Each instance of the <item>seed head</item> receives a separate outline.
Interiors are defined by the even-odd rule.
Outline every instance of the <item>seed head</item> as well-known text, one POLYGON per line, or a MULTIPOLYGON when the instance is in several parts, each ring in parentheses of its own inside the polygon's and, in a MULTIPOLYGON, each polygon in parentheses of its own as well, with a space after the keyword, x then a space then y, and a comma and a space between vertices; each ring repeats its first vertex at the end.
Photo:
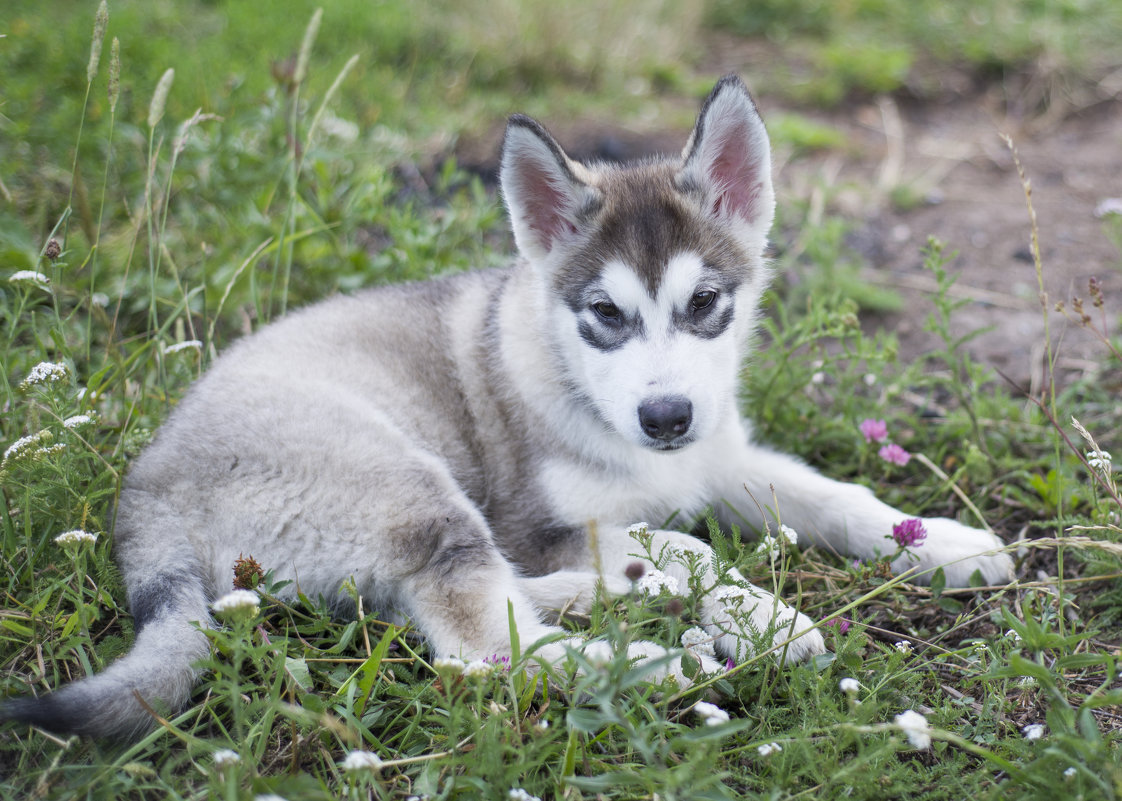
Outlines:
POLYGON ((92 83, 98 68, 102 45, 108 22, 108 9, 106 0, 102 0, 96 12, 90 56, 87 68, 87 82, 92 83))
POLYGON ((646 568, 643 562, 636 561, 629 563, 625 569, 625 575, 631 582, 636 582, 643 578, 646 572, 646 568))
POLYGON ((164 114, 167 100, 174 78, 175 72, 173 68, 169 68, 162 75, 156 87, 150 105, 147 121, 149 128, 154 128, 160 121, 164 114))

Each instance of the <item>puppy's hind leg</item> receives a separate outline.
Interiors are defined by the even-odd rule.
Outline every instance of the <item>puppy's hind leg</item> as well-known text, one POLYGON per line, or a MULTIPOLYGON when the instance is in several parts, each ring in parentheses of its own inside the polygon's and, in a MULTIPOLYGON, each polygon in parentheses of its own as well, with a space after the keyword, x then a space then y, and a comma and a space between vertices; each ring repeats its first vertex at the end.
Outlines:
MULTIPOLYGON (((469 525, 460 528, 452 524, 439 535, 439 544, 425 565, 401 581, 399 604, 426 637, 435 658, 452 656, 468 660, 511 655, 511 623, 515 628, 523 651, 538 640, 563 631, 540 621, 537 607, 523 591, 519 577, 492 541, 488 530, 469 525)), ((563 655, 563 648, 548 647, 553 661, 563 655)))

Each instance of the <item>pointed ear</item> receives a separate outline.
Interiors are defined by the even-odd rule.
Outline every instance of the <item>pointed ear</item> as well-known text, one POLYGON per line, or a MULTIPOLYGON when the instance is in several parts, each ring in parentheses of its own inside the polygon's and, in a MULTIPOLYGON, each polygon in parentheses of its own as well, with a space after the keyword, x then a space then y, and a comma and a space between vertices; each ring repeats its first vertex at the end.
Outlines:
POLYGON ((579 180, 575 173, 576 164, 570 160, 549 133, 537 121, 522 115, 514 115, 509 119, 503 143, 500 173, 501 188, 511 219, 513 231, 519 251, 530 260, 543 259, 559 244, 573 237, 579 230, 581 212, 595 200, 596 190, 579 180))
POLYGON ((773 220, 775 199, 771 177, 770 144, 763 122, 747 89, 736 75, 727 75, 718 82, 703 105, 692 133, 683 153, 683 166, 679 176, 679 185, 686 188, 699 188, 710 213, 735 224, 745 242, 762 249, 773 220))

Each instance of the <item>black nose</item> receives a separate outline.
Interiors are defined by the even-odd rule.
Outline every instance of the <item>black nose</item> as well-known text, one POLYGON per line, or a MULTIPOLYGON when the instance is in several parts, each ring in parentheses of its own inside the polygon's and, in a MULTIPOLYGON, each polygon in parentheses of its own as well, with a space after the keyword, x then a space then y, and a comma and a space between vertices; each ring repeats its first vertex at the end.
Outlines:
POLYGON ((676 397, 646 401, 640 405, 638 411, 640 426, 650 438, 669 442, 685 434, 689 429, 692 419, 692 405, 688 399, 676 397))

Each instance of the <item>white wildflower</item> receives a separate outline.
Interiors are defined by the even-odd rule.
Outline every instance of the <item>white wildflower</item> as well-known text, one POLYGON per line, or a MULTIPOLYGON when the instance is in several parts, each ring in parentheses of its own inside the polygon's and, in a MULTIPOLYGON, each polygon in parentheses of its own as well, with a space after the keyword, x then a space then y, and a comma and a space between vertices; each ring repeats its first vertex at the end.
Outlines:
POLYGON ((894 645, 895 649, 902 654, 909 655, 912 653, 912 645, 907 641, 897 641, 894 645))
POLYGON ((1102 450, 1093 450, 1086 453, 1086 457, 1088 466, 1104 474, 1109 474, 1112 469, 1112 457, 1109 452, 1102 450))
POLYGON ((550 721, 547 719, 541 719, 533 727, 536 731, 541 732, 545 732, 550 726, 550 721))
POLYGON ((844 677, 839 682, 839 689, 846 694, 855 694, 860 690, 860 685, 858 681, 850 677, 844 677))
POLYGON ((681 638, 682 645, 696 655, 701 656, 707 656, 715 659, 716 655, 714 647, 714 637, 699 627, 691 627, 682 633, 681 638))
POLYGON ((873 386, 877 383, 878 379, 877 375, 873 373, 866 373, 863 377, 864 383, 868 386, 873 386))
POLYGON ((383 760, 377 755, 371 752, 362 750, 354 750, 349 752, 341 764, 343 771, 348 773, 352 773, 370 771, 379 771, 383 764, 383 760))
POLYGON ((464 666, 462 672, 466 678, 486 677, 493 672, 494 666, 482 660, 473 660, 464 666))
POLYGON ((895 726, 902 730, 913 747, 920 750, 927 749, 931 745, 930 727, 925 717, 921 714, 912 710, 908 710, 903 713, 897 715, 894 720, 895 726))
POLYGON ((220 769, 237 764, 242 760, 237 752, 230 749, 218 749, 212 756, 215 766, 220 769))
POLYGON ((48 442, 52 437, 51 432, 45 429, 23 437, 15 441, 5 450, 2 464, 6 465, 10 462, 15 461, 40 449, 43 443, 48 442))
POLYGON ((254 797, 254 801, 286 801, 285 798, 276 794, 269 793, 267 794, 259 794, 254 797))
POLYGON ((86 542, 91 543, 95 542, 97 538, 96 534, 80 530, 73 530, 60 534, 55 537, 55 542, 60 545, 64 546, 81 544, 86 542))
POLYGON ((347 143, 356 141, 360 132, 359 126, 354 122, 343 119, 327 111, 320 118, 319 127, 326 135, 347 143))
POLYGON ((760 757, 766 758, 770 756, 771 754, 780 752, 784 749, 776 742, 770 742, 772 743, 763 744, 757 747, 757 751, 760 757))
POLYGON ((73 430, 92 424, 94 420, 92 416, 87 414, 80 414, 66 418, 63 422, 63 426, 68 429, 73 430))
POLYGON ((513 788, 509 790, 507 798, 511 801, 542 801, 539 797, 530 795, 528 792, 521 788, 513 788))
POLYGON ((627 533, 632 536, 640 536, 645 535, 648 531, 650 525, 646 522, 639 522, 628 526, 627 533))
POLYGON ((45 275, 36 271, 26 270, 22 270, 14 273, 8 278, 9 283, 17 285, 28 285, 50 293, 50 279, 45 275))
POLYGON ((103 309, 108 308, 110 301, 109 296, 103 292, 93 292, 90 297, 90 301, 92 305, 103 309))
POLYGON ((798 541, 798 535, 796 531, 790 527, 782 524, 780 524, 779 529, 781 535, 785 537, 792 546, 797 545, 798 541))
POLYGON ((41 362, 35 366, 19 386, 20 390, 26 390, 32 386, 39 385, 51 384, 68 379, 70 375, 70 369, 65 363, 41 362))
POLYGON ((1015 642, 1020 642, 1022 639, 1021 635, 1014 629, 1010 629, 1005 632, 1005 636, 1012 639, 1015 642))
POLYGON ((466 666, 463 660, 456 657, 442 657, 434 660, 432 664, 433 668, 439 673, 452 673, 459 675, 463 673, 466 666))
POLYGON ((1045 725, 1037 723, 1024 726, 1021 731, 1027 740, 1033 741, 1043 738, 1045 731, 1045 725))
POLYGON ((637 584, 639 590, 647 595, 656 596, 660 594, 663 589, 667 590, 670 594, 677 594, 679 591, 679 584, 676 578, 667 575, 661 571, 657 570, 652 570, 641 578, 637 584))
POLYGON ((729 716, 726 711, 712 703, 702 701, 695 704, 693 709, 696 714, 704 720, 705 724, 709 726, 715 726, 730 720, 729 716))
POLYGON ((188 340, 170 345, 164 345, 162 348, 164 354, 167 355, 173 354, 188 350, 193 350, 201 352, 203 345, 201 341, 197 340, 188 340))
POLYGON ((1074 778, 1077 772, 1076 768, 1073 766, 1064 770, 1062 775, 1068 780, 1074 778))
POLYGON ((256 615, 259 611, 259 605, 260 599, 257 593, 250 590, 236 589, 222 596, 212 604, 212 610, 219 615, 234 615, 246 613, 250 616, 256 615))

